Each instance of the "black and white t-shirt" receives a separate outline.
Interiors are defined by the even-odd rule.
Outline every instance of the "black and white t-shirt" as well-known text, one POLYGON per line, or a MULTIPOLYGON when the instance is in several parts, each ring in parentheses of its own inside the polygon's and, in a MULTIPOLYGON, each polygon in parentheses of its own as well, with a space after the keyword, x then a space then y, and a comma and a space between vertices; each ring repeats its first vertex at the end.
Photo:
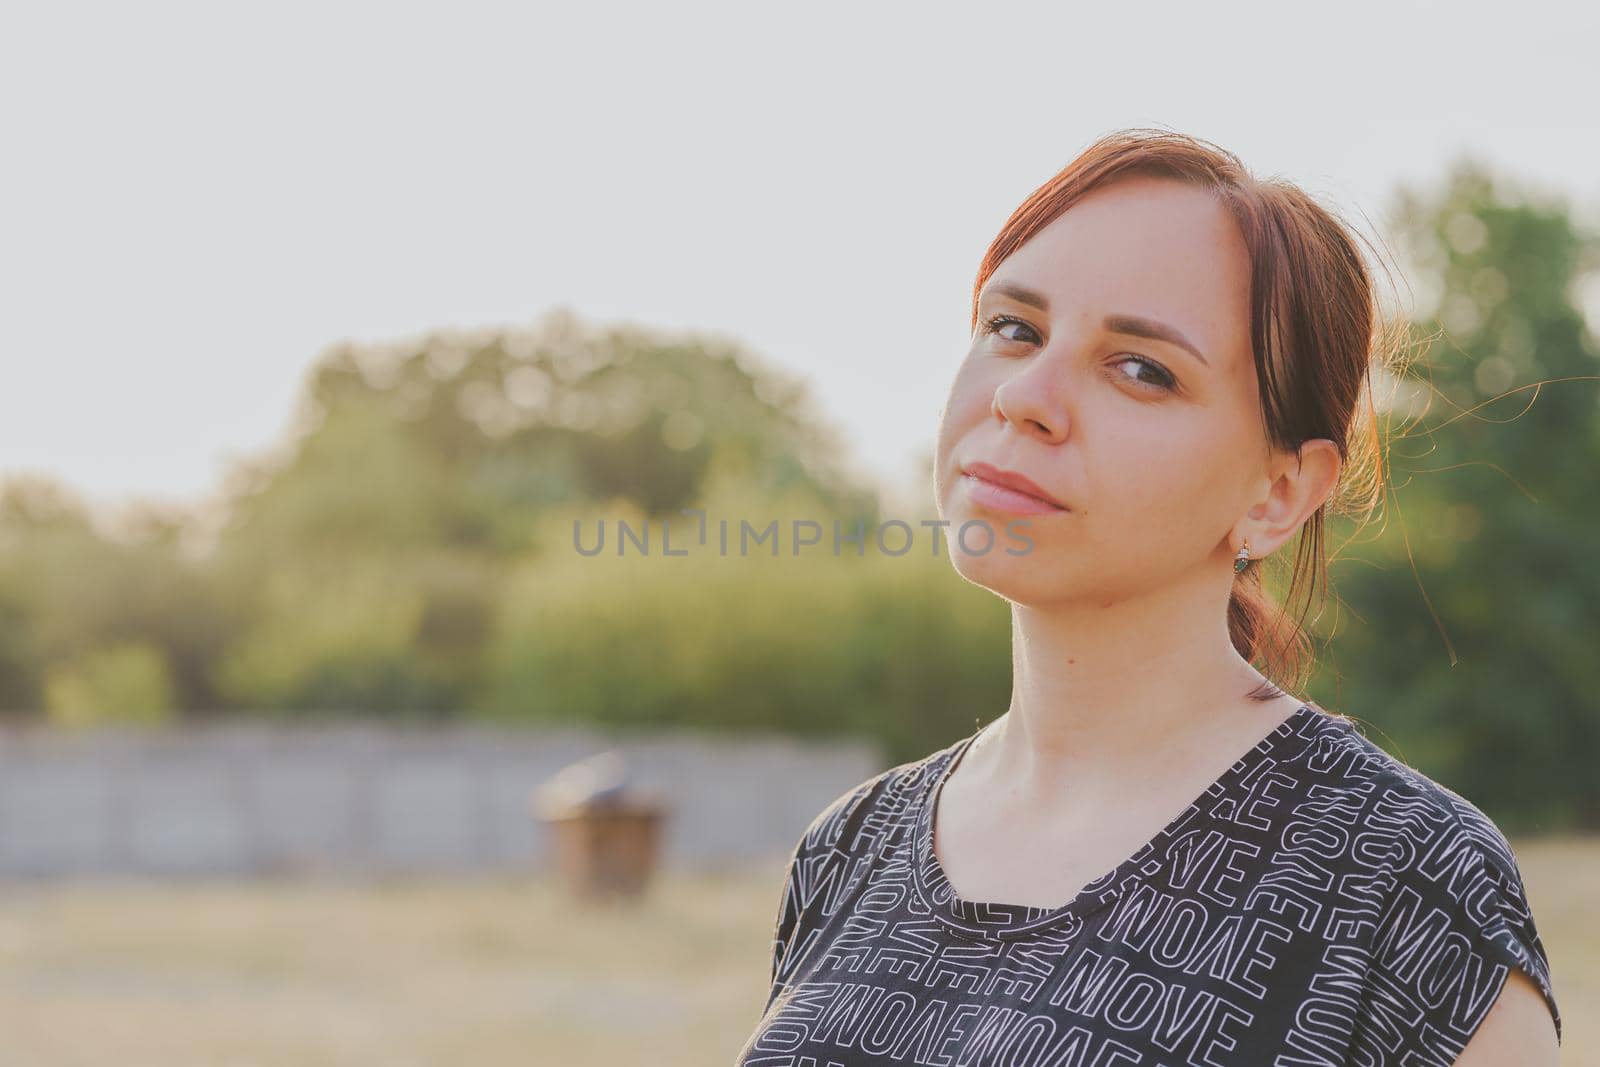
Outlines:
POLYGON ((931 845, 939 787, 977 735, 882 773, 837 798, 817 816, 798 843, 780 898, 767 1009, 736 1060, 740 1067, 848 1067, 901 1064, 941 1067, 1111 1067, 1115 1065, 1447 1065, 1453 1063, 1489 1010, 1514 967, 1528 974, 1544 995, 1559 1035, 1560 1021, 1546 958, 1512 852, 1498 827, 1470 802, 1385 753, 1342 717, 1304 704, 1223 774, 1153 839, 1059 908, 964 900, 954 894, 931 845))

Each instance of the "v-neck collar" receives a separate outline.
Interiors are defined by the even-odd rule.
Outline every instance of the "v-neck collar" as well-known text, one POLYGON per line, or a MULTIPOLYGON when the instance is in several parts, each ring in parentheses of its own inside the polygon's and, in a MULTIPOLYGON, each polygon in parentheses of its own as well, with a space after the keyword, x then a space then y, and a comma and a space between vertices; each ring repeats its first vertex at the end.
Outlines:
POLYGON ((1303 703, 1222 773, 1158 833, 1112 869, 1085 885, 1073 900, 1054 908, 962 899, 955 893, 933 848, 934 817, 941 788, 982 731, 977 731, 950 748, 945 762, 918 796, 913 847, 914 887, 935 918, 952 932, 972 938, 1010 940, 1063 926, 1058 935, 1072 936, 1085 919, 1122 895, 1131 882, 1159 870, 1169 845, 1184 835, 1211 822, 1231 816, 1233 807, 1227 796, 1241 782, 1249 780, 1260 765, 1267 760, 1282 761, 1304 750, 1318 735, 1318 727, 1339 718, 1303 703))

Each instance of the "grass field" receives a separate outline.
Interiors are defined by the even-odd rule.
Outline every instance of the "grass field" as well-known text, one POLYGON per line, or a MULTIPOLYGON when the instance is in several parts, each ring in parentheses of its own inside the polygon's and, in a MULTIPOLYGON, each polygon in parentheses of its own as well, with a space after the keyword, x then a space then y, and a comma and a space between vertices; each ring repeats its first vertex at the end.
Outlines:
MULTIPOLYGON (((575 908, 554 884, 541 880, 388 883, 16 884, 0 885, 0 1063, 7 1067, 184 1067, 506 1065, 703 1067, 730 1063, 765 1001, 769 939, 782 870, 776 862, 736 877, 666 877, 640 907, 575 908)), ((1600 840, 1519 842, 1518 854, 1552 963, 1566 1026, 1563 1065, 1600 1065, 1600 923, 1600 840)))

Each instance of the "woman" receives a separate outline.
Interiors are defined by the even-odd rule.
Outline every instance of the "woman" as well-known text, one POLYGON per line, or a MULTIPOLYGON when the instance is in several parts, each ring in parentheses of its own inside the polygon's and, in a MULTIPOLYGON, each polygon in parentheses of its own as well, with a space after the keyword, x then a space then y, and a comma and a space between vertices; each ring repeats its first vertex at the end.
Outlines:
POLYGON ((974 288, 973 340, 941 418, 933 481, 957 572, 1012 604, 1015 679, 1009 710, 969 738, 864 782, 822 810, 798 843, 779 906, 768 1008, 738 1059, 742 1065, 1555 1064, 1561 1024, 1546 959, 1511 850, 1495 824, 1469 802, 1385 753, 1345 720, 1275 686, 1305 668, 1306 635, 1263 595, 1258 566, 1300 532, 1290 596, 1323 561, 1323 511, 1359 491, 1377 456, 1368 372, 1386 352, 1372 280, 1348 228, 1290 184, 1255 181, 1229 152, 1177 133, 1130 130, 1100 140, 1019 206, 987 251, 974 288))

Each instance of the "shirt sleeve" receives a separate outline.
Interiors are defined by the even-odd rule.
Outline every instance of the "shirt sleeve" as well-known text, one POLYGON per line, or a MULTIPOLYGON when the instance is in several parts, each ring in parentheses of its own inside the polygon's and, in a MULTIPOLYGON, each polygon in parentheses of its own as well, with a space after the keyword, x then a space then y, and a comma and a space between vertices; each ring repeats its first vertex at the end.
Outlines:
POLYGON ((789 945, 792 941, 799 917, 799 901, 796 885, 804 844, 803 839, 796 847, 786 867, 775 922, 771 955, 771 990, 769 994, 769 1006, 772 997, 776 992, 780 969, 789 945))
POLYGON ((767 1002, 768 1009, 780 991, 780 978, 792 969, 791 954, 804 951, 807 943, 821 918, 815 908, 826 907, 830 892, 846 880, 857 850, 865 847, 855 832, 864 816, 872 809, 871 801, 898 768, 892 768, 838 795, 815 815, 797 841, 787 866, 774 924, 771 958, 771 985, 767 1002))
POLYGON ((1495 979, 1496 995, 1504 985, 1512 968, 1522 971, 1539 990, 1550 1012, 1559 1043, 1561 1031, 1561 1017, 1555 996, 1548 957, 1536 926, 1520 872, 1508 846, 1503 856, 1484 855, 1479 891, 1467 902, 1468 931, 1475 931, 1478 946, 1495 965, 1506 969, 1506 974, 1495 979))
POLYGON ((1452 1065, 1490 1011, 1514 969, 1525 973, 1540 991, 1549 1009, 1559 1044, 1562 1026, 1548 961, 1511 848, 1489 818, 1470 806, 1456 812, 1440 831, 1418 842, 1412 861, 1400 872, 1378 927, 1366 1019, 1370 1039, 1393 1056, 1380 1062, 1452 1065))

